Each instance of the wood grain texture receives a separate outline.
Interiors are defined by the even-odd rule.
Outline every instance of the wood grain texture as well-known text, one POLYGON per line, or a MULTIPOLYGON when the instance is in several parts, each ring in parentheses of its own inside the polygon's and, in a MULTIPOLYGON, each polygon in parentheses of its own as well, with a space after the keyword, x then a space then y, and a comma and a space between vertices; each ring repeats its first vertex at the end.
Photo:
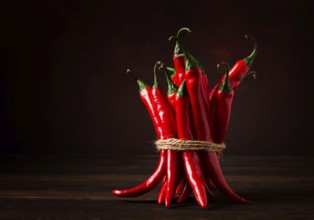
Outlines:
POLYGON ((116 198, 111 193, 111 189, 118 188, 131 187, 140 183, 153 171, 157 161, 156 155, 146 155, 129 158, 125 156, 85 155, 70 156, 66 155, 54 155, 36 156, 20 155, 16 157, 10 157, 0 163, 0 219, 148 219, 283 219, 314 219, 314 175, 313 168, 314 162, 313 157, 299 157, 233 156, 224 156, 221 160, 221 165, 227 180, 233 189, 242 196, 253 201, 250 205, 237 204, 230 201, 219 192, 214 190, 216 197, 210 200, 207 210, 200 209, 193 197, 183 204, 174 204, 168 209, 156 203, 159 187, 144 196, 133 198, 116 198))

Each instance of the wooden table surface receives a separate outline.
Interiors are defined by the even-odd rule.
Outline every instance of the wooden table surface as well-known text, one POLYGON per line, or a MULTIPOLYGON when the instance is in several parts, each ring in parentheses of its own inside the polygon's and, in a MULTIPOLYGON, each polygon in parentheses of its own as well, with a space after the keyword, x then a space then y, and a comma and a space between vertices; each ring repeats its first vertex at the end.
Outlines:
POLYGON ((282 156, 278 157, 260 156, 231 156, 225 155, 221 160, 221 165, 226 178, 231 187, 240 195, 253 201, 253 204, 237 204, 230 201, 218 191, 213 192, 217 196, 210 200, 207 209, 201 209, 196 202, 193 197, 183 204, 174 204, 169 208, 158 205, 156 201, 159 187, 144 196, 133 198, 116 198, 111 193, 112 188, 121 188, 135 186, 146 178, 154 169, 158 159, 156 155, 138 156, 72 155, 47 155, 43 156, 15 155, 1 159, 0 166, 0 219, 314 219, 314 161, 312 156, 282 156))

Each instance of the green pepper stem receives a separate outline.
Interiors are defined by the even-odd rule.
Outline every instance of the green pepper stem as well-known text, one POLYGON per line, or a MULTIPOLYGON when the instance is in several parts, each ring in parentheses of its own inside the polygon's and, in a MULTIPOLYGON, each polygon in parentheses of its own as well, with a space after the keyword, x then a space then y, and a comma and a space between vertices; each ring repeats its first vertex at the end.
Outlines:
POLYGON ((160 65, 161 65, 161 61, 157 61, 154 66, 154 81, 153 88, 157 88, 159 85, 158 86, 157 75, 157 66, 160 65))
POLYGON ((179 29, 176 36, 178 39, 180 34, 182 31, 187 31, 189 33, 193 32, 190 30, 192 29, 186 28, 188 27, 184 27, 180 29, 179 29))
POLYGON ((221 66, 219 65, 223 65, 225 69, 226 75, 224 80, 220 86, 219 85, 219 90, 223 92, 228 93, 232 92, 232 88, 230 84, 229 75, 229 65, 227 63, 223 62, 221 62, 221 63, 217 65, 217 68, 221 66))
POLYGON ((127 74, 128 74, 137 82, 139 86, 139 90, 140 92, 147 87, 149 86, 146 84, 132 73, 130 69, 127 69, 127 74))
MULTIPOLYGON (((180 45, 180 43, 179 45, 177 41, 174 49, 174 54, 178 54, 182 53, 182 49, 180 45)), ((177 33, 176 37, 179 38, 179 36, 182 31, 186 31, 190 33, 192 31, 188 28, 186 27, 182 27, 184 28, 179 29, 177 33)))
POLYGON ((179 39, 175 36, 171 36, 170 38, 169 36, 169 40, 174 40, 172 39, 176 40, 177 44, 182 48, 183 53, 186 59, 186 63, 185 68, 186 70, 195 69, 199 66, 198 63, 193 56, 190 55, 182 45, 179 39))
POLYGON ((240 83, 241 82, 246 78, 249 76, 252 76, 254 80, 255 78, 256 80, 257 74, 257 72, 253 70, 252 70, 248 72, 240 79, 240 83))
POLYGON ((187 96, 187 94, 186 85, 185 87, 186 83, 185 79, 184 79, 181 84, 177 92, 177 96, 176 94, 177 97, 187 96))
POLYGON ((249 68, 252 66, 255 56, 256 58, 257 50, 257 43, 254 37, 250 35, 245 35, 246 40, 247 39, 251 39, 253 42, 254 46, 253 50, 250 55, 243 59, 243 61, 247 64, 249 68))
POLYGON ((175 68, 171 67, 166 67, 167 70, 171 72, 175 72, 175 68))
POLYGON ((164 70, 167 82, 168 88, 167 94, 168 93, 170 95, 177 92, 178 88, 174 83, 172 79, 171 78, 170 74, 167 69, 168 68, 163 65, 165 64, 161 64, 160 68, 161 67, 164 70))

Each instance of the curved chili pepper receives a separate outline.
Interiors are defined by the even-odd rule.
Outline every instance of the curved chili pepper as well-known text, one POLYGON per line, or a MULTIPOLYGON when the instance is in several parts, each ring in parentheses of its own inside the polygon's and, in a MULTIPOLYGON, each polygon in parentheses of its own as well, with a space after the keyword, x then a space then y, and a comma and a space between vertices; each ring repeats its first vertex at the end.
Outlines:
MULTIPOLYGON (((252 65, 257 53, 257 44, 255 40, 252 36, 249 35, 245 35, 245 38, 249 38, 253 41, 254 45, 254 46, 253 50, 250 55, 245 58, 241 60, 238 60, 229 71, 229 79, 230 85, 233 89, 237 88, 244 78, 249 75, 253 75, 254 79, 256 77, 256 73, 255 72, 251 72, 249 71, 252 65)), ((218 87, 222 84, 225 79, 226 75, 226 73, 225 73, 220 80, 210 92, 209 97, 209 101, 210 103, 213 96, 213 95, 217 90, 218 87)))
MULTIPOLYGON (((207 176, 212 180, 215 185, 223 194, 231 199, 236 202, 245 203, 251 203, 251 201, 245 199, 236 194, 230 187, 226 181, 224 177, 217 157, 216 153, 209 153, 205 154, 200 154, 202 162, 203 162, 204 166, 203 165, 205 175, 209 175, 207 176)), ((207 177, 204 178, 207 179, 207 177)))
MULTIPOLYGON (((167 99, 162 90, 158 85, 157 78, 156 69, 155 65, 154 72, 154 84, 152 90, 152 95, 153 99, 156 104, 156 108, 159 113, 162 122, 163 128, 166 132, 166 135, 161 137, 161 139, 177 138, 177 130, 176 126, 175 117, 170 105, 167 100, 167 99)), ((179 153, 173 150, 167 150, 167 178, 166 187, 165 202, 165 206, 168 207, 175 194, 175 188, 179 181, 179 177, 180 161, 178 158, 179 153)))
MULTIPOLYGON (((177 86, 179 87, 184 79, 185 71, 185 57, 183 56, 183 52, 180 44, 176 43, 174 50, 173 57, 173 61, 175 69, 175 73, 176 74, 172 75, 172 79, 177 86)), ((184 28, 179 29, 177 33, 176 38, 179 38, 179 36, 182 31, 186 31, 190 33, 192 31, 188 28, 186 27, 182 27, 184 28)))
MULTIPOLYGON (((186 175, 190 185, 192 188, 196 199, 200 206, 204 209, 207 205, 207 200, 205 184, 200 161, 198 154, 194 151, 183 151, 182 153, 186 175)), ((177 123, 178 135, 179 139, 188 140, 193 140, 194 136, 191 129, 192 125, 190 119, 190 108, 187 95, 185 89, 185 81, 183 81, 177 93, 176 106, 176 119, 177 123)))
MULTIPOLYGON (((141 184, 135 187, 127 189, 121 190, 113 190, 112 193, 117 196, 122 197, 130 197, 142 195, 146 193, 156 187, 164 176, 166 172, 166 166, 167 156, 166 151, 162 150, 161 149, 158 164, 155 170, 151 176, 141 184)), ((140 92, 140 97, 147 109, 153 122, 158 138, 165 136, 163 126, 161 123, 158 110, 157 110, 153 101, 152 93, 152 89, 143 82, 130 73, 129 69, 128 72, 137 82, 139 86, 140 92)))
MULTIPOLYGON (((229 75, 229 68, 227 64, 221 63, 225 66, 226 76, 222 84, 218 88, 217 92, 213 95, 211 103, 211 114, 213 133, 213 139, 215 143, 223 143, 227 130, 231 110, 231 106, 234 94, 232 87, 230 84, 229 75)), ((233 192, 230 188, 226 183, 224 179, 218 177, 217 179, 221 181, 215 181, 216 186, 224 193, 232 199, 239 202, 245 203, 249 203, 249 201, 244 199, 233 192)), ((209 172, 209 175, 215 176, 220 173, 209 172)), ((210 159, 207 157, 206 161, 209 162, 210 159)), ((216 166, 215 164, 212 166, 216 166)))
MULTIPOLYGON (((250 35, 245 35, 246 40, 247 39, 251 39, 253 42, 254 46, 253 50, 250 55, 243 59, 236 62, 232 68, 230 69, 229 76, 230 86, 234 89, 236 89, 239 85, 244 77, 249 73, 249 69, 250 69, 256 56, 257 52, 257 44, 255 38, 250 35)), ((226 72, 221 79, 219 83, 220 84, 222 84, 226 76, 226 72)))

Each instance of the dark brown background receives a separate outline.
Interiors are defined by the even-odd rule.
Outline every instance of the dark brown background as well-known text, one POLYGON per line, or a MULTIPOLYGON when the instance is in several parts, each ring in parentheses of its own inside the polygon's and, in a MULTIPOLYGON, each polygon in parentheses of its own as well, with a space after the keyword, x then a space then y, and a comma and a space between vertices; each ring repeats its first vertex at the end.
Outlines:
POLYGON ((174 43, 166 40, 181 27, 187 26, 194 30, 192 34, 181 36, 186 48, 199 59, 205 68, 212 87, 220 76, 221 70, 216 69, 216 64, 222 60, 231 64, 247 55, 252 49, 251 43, 243 38, 245 34, 252 34, 258 42, 258 55, 252 68, 258 72, 257 80, 247 79, 236 92, 227 140, 228 148, 226 154, 313 154, 311 141, 312 125, 313 79, 310 29, 313 27, 313 3, 309 1, 295 1, 291 0, 267 1, 190 1, 186 0, 178 1, 56 1, 7 1, 1 4, 1 55, 0 96, 1 105, 0 114, 1 144, 0 153, 17 152, 94 153, 106 153, 141 154, 154 153, 152 142, 155 138, 153 127, 144 107, 139 99, 137 86, 124 72, 129 68, 147 83, 152 83, 152 67, 157 60, 161 60, 170 65, 174 43))

